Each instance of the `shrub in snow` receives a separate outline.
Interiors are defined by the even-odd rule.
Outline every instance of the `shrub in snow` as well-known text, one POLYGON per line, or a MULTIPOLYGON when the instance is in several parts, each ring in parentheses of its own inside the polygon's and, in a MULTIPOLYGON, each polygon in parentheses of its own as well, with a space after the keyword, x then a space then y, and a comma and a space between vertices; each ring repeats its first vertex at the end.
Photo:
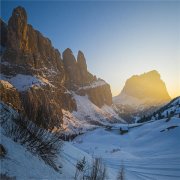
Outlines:
POLYGON ((101 158, 95 158, 93 161, 92 166, 90 172, 89 180, 105 180, 107 177, 107 171, 105 165, 103 163, 101 158))
POLYGON ((76 180, 105 180, 107 177, 107 173, 105 165, 103 163, 101 158, 94 158, 92 162, 92 164, 88 164, 84 157, 82 160, 77 161, 76 168, 76 170, 74 178, 76 180))
POLYGON ((117 180, 125 180, 125 174, 124 169, 124 165, 122 165, 118 173, 117 180))
POLYGON ((15 177, 11 177, 6 174, 2 173, 4 174, 0 174, 0 179, 3 180, 16 180, 16 178, 15 177))
POLYGON ((12 117, 12 122, 7 123, 7 122, 2 120, 1 125, 4 130, 5 135, 9 137, 14 141, 20 143, 20 144, 25 146, 29 151, 35 155, 38 155, 44 162, 52 167, 57 171, 59 170, 59 165, 57 165, 58 154, 59 154, 63 144, 63 140, 60 140, 59 136, 55 134, 53 134, 41 128, 40 128, 33 123, 20 116, 16 116, 18 117, 12 117))
POLYGON ((88 166, 87 165, 87 161, 86 163, 85 157, 81 160, 77 161, 76 166, 76 170, 74 179, 76 180, 81 179, 85 179, 85 174, 88 166))
POLYGON ((6 154, 7 153, 3 145, 1 143, 0 145, 0 159, 2 157, 3 158, 6 154))

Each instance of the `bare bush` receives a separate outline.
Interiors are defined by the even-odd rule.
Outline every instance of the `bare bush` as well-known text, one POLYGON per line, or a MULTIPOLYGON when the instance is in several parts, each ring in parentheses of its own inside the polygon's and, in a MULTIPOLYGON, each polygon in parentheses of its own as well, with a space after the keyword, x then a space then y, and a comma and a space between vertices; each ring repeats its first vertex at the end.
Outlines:
POLYGON ((93 180, 105 180, 107 176, 107 173, 105 165, 103 163, 101 158, 95 158, 93 161, 93 163, 91 169, 90 178, 88 179, 93 180))
POLYGON ((85 177, 86 171, 88 167, 87 163, 85 159, 85 157, 81 160, 77 161, 76 166, 76 170, 74 179, 76 180, 81 179, 85 179, 85 177))
POLYGON ((92 162, 92 164, 88 164, 84 157, 82 160, 77 161, 76 168, 75 176, 74 179, 77 180, 105 180, 107 177, 107 171, 105 165, 103 163, 101 158, 94 158, 92 162))
POLYGON ((0 174, 0 180, 16 180, 16 177, 11 177, 5 173, 1 173, 3 174, 0 174))
POLYGON ((118 173, 117 180, 125 180, 125 176, 124 165, 122 165, 118 173))
POLYGON ((40 128, 33 123, 26 119, 19 116, 17 117, 13 117, 12 121, 13 122, 9 123, 4 122, 1 124, 5 132, 5 135, 9 137, 14 141, 20 143, 20 144, 25 146, 29 151, 35 155, 38 155, 44 162, 52 167, 57 171, 59 170, 59 166, 57 166, 57 159, 63 144, 63 142, 57 134, 53 134, 44 129, 40 128))

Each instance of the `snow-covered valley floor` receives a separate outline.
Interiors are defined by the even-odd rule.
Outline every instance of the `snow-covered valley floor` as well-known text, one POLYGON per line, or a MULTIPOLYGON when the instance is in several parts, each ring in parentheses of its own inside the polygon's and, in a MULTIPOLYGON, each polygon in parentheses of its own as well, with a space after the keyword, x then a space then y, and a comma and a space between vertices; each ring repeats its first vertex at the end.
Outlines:
POLYGON ((75 146, 81 150, 87 152, 88 154, 102 158, 108 169, 109 179, 115 180, 117 178, 117 174, 123 165, 124 166, 125 174, 125 179, 130 180, 176 180, 180 180, 180 118, 172 118, 170 121, 166 122, 166 119, 164 119, 145 124, 139 127, 131 128, 127 134, 122 135, 121 136, 117 130, 108 131, 102 128, 89 132, 83 135, 77 137, 72 143, 73 146, 75 146))

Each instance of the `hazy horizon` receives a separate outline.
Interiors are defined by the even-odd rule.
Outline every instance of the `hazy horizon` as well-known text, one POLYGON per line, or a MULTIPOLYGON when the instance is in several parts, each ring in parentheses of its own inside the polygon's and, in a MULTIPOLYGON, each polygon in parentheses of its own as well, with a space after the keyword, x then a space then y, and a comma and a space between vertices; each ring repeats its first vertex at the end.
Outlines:
POLYGON ((62 2, 58 1, 48 2, 37 2, 7 1, 9 2, 2 1, 2 19, 7 22, 14 8, 19 5, 23 6, 26 10, 28 15, 28 23, 33 25, 34 28, 38 30, 52 41, 53 46, 58 49, 61 53, 67 48, 71 48, 76 57, 78 50, 82 50, 85 55, 89 71, 97 76, 107 81, 110 85, 113 96, 118 95, 121 91, 127 79, 134 75, 138 75, 152 70, 156 70, 161 74, 161 79, 165 82, 168 92, 172 98, 180 95, 180 22, 180 2, 62 2))

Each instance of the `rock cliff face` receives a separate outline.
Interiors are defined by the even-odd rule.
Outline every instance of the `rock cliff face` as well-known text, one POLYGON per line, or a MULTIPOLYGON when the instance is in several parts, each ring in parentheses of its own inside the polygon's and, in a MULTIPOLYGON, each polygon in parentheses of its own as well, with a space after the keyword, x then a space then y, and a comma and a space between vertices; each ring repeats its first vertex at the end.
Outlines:
POLYGON ((63 65, 59 51, 54 48, 53 47, 50 40, 47 38, 43 37, 43 35, 32 27, 31 25, 27 24, 27 15, 25 9, 21 7, 14 9, 14 10, 8 22, 7 31, 7 35, 6 50, 4 53, 2 60, 8 62, 12 65, 10 66, 19 67, 14 69, 14 71, 10 71, 11 73, 14 72, 16 75, 17 73, 28 74, 45 75, 48 80, 52 80, 53 77, 53 83, 60 84, 65 80, 64 74, 64 70, 63 65))
POLYGON ((69 89, 76 90, 78 87, 86 85, 90 83, 91 83, 97 79, 92 75, 92 74, 88 72, 85 58, 83 53, 80 50, 78 53, 77 61, 72 52, 68 47, 63 53, 63 61, 66 74, 66 85, 69 89))
POLYGON ((148 72, 141 75, 137 75, 133 76, 127 80, 123 89, 119 96, 116 97, 115 102, 117 104, 127 104, 135 106, 143 105, 146 106, 157 105, 162 104, 170 100, 171 99, 168 93, 164 82, 161 80, 160 75, 157 71, 153 70, 153 71, 148 72))
POLYGON ((77 106, 73 96, 72 92, 78 93, 82 95, 88 95, 90 100, 95 104, 100 107, 106 104, 111 106, 112 102, 112 97, 110 87, 107 83, 100 84, 99 86, 90 86, 98 82, 97 78, 88 72, 86 61, 84 55, 81 51, 78 52, 77 61, 70 49, 66 49, 63 53, 63 58, 58 50, 53 47, 50 40, 42 35, 39 31, 35 30, 32 26, 27 23, 27 15, 25 9, 22 7, 18 7, 14 9, 7 26, 1 19, 1 52, 1 79, 5 82, 10 83, 14 89, 9 89, 2 85, 1 87, 3 98, 0 99, 7 104, 11 103, 11 93, 15 95, 15 101, 12 101, 13 106, 20 111, 23 110, 28 118, 40 126, 48 129, 59 128, 63 122, 63 115, 62 110, 66 110, 71 112, 77 110, 77 106))
POLYGON ((76 106, 75 102, 71 100, 71 95, 69 94, 65 94, 61 89, 57 89, 49 86, 50 85, 46 85, 42 88, 39 88, 33 87, 21 93, 22 101, 23 106, 26 112, 28 118, 34 120, 35 123, 41 127, 48 128, 46 129, 60 128, 63 123, 63 116, 62 109, 69 110, 69 111, 76 110, 76 106))
POLYGON ((101 107, 106 104, 107 105, 112 105, 112 96, 109 84, 107 84, 104 80, 100 79, 99 79, 95 81, 86 86, 81 87, 77 90, 77 94, 84 96, 84 95, 88 95, 89 98, 93 103, 99 107, 101 107))

